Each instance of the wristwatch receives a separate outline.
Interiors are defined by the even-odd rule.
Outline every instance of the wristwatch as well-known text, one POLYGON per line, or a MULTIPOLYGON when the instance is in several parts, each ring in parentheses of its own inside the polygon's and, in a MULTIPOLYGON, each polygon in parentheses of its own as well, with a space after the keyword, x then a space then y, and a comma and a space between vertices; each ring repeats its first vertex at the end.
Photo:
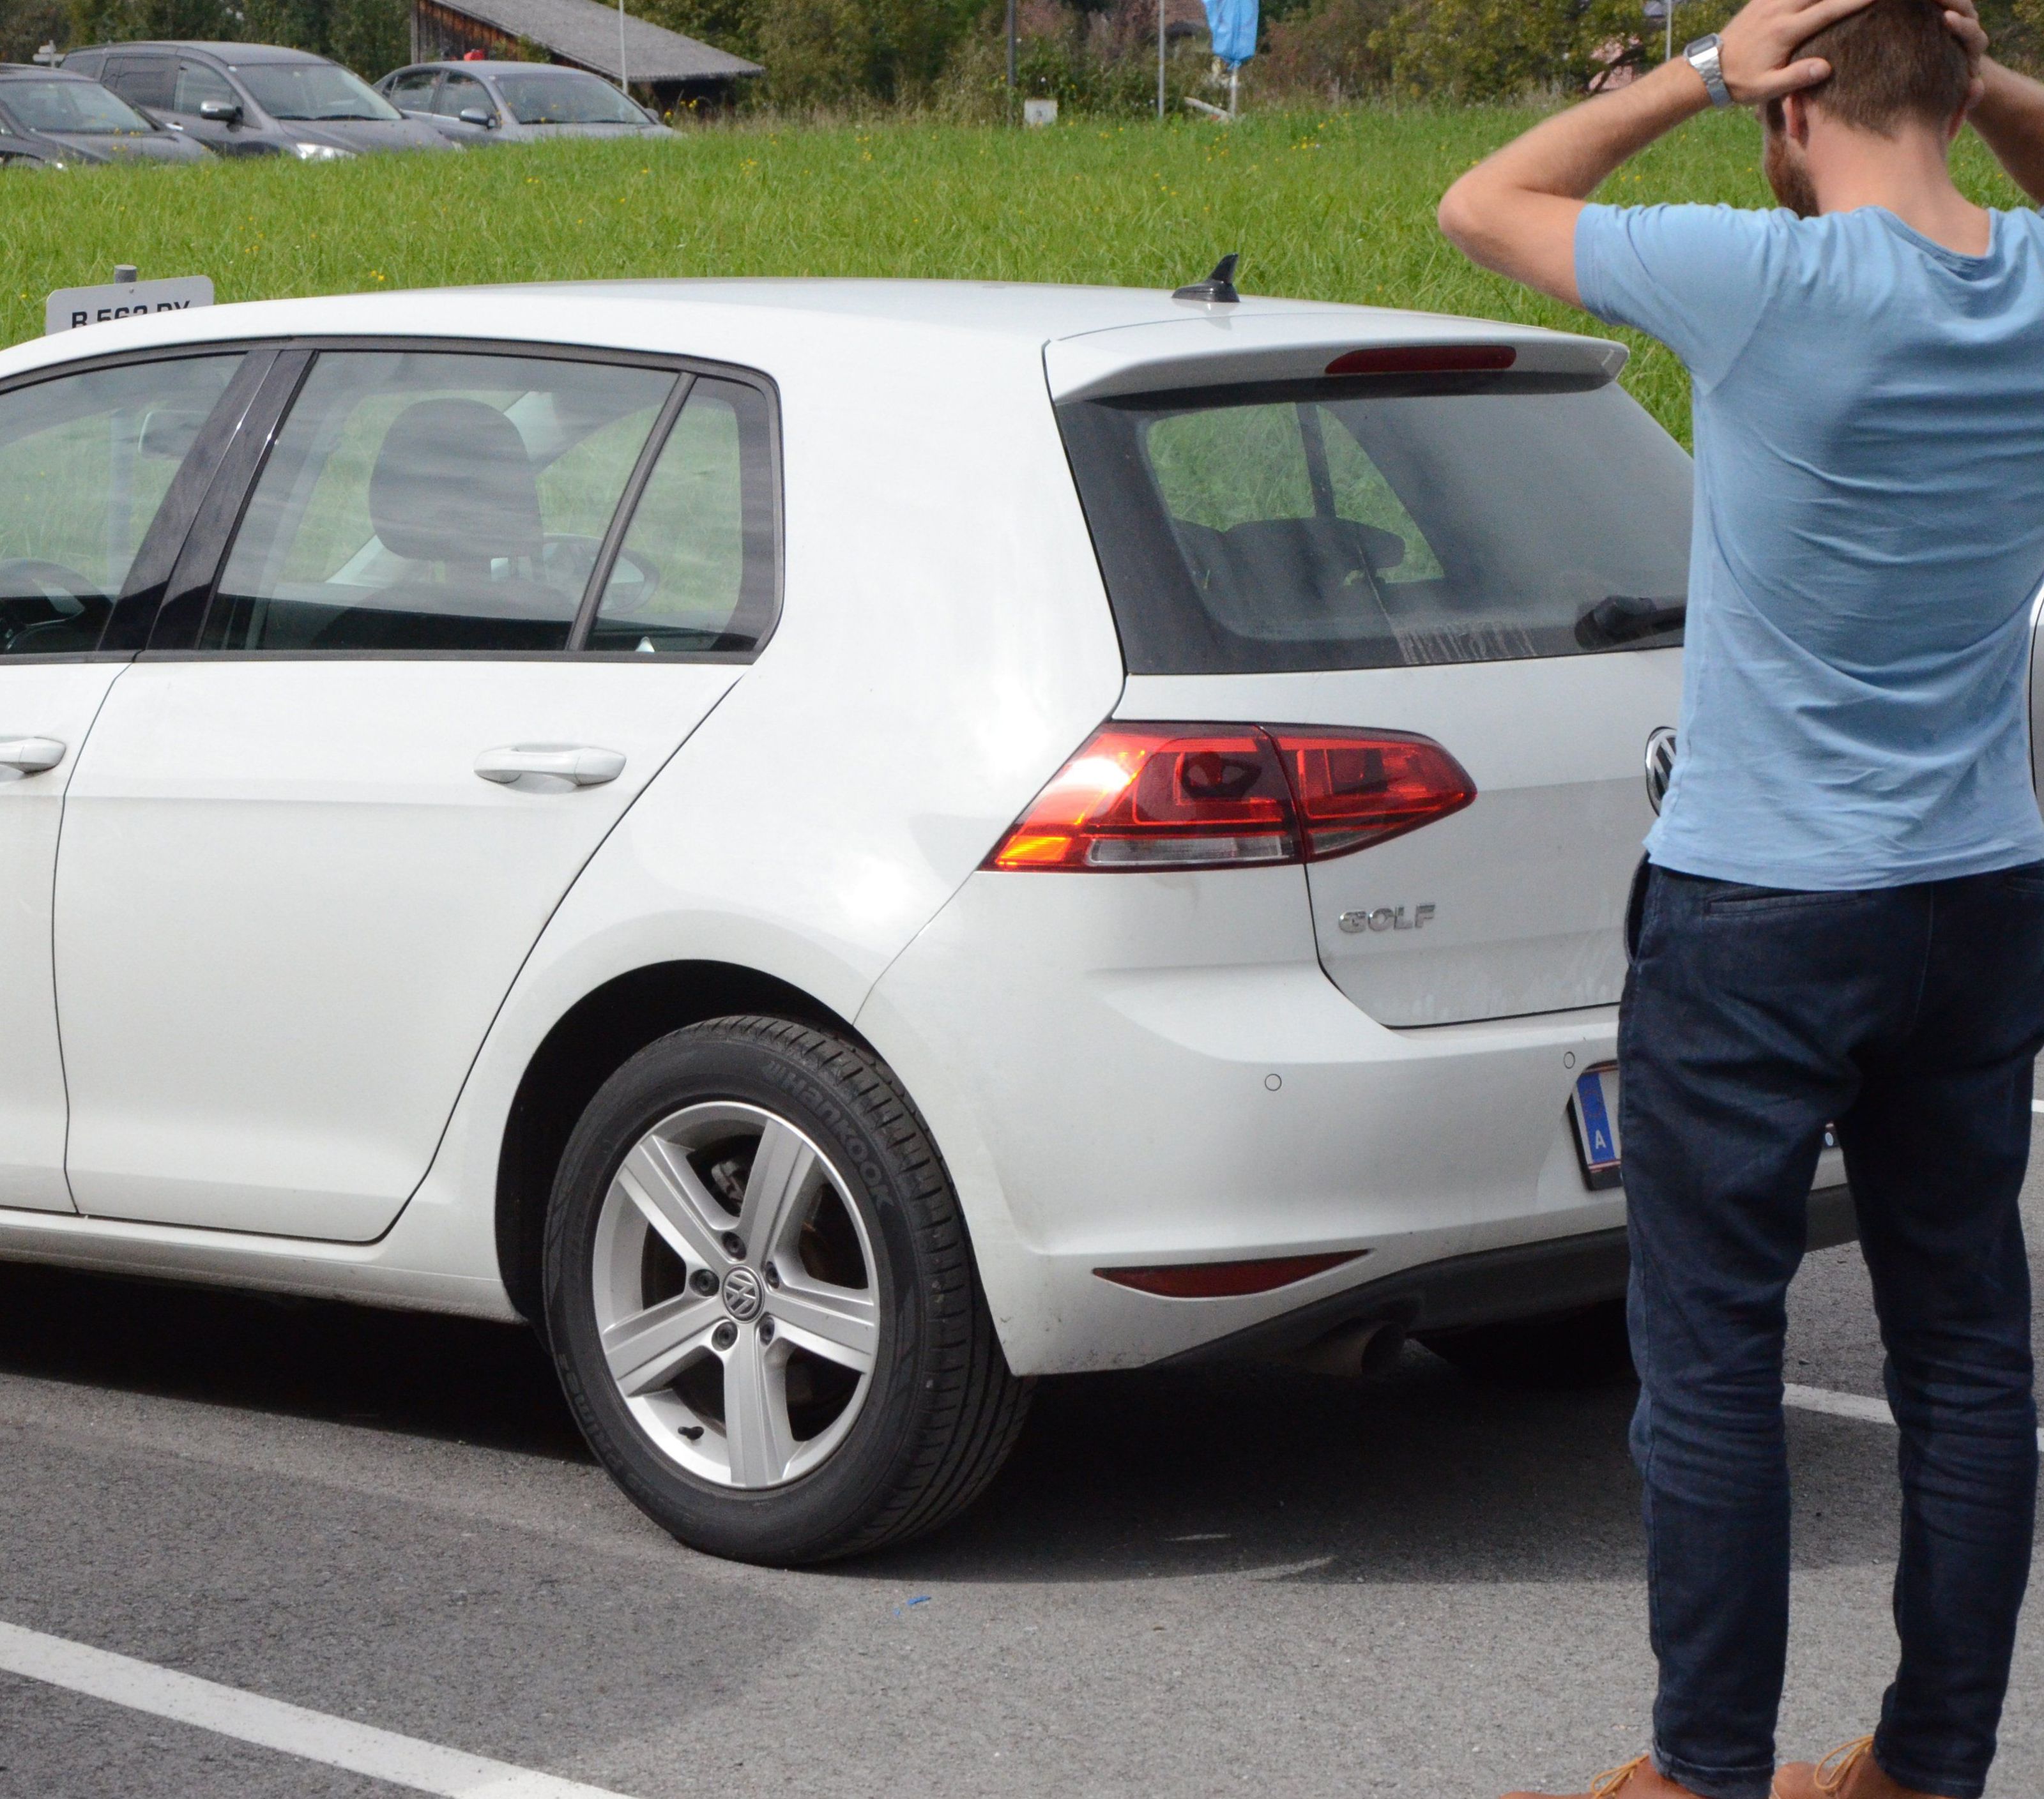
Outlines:
POLYGON ((1721 37, 1715 33, 1696 39, 1686 45, 1682 53, 1703 79, 1715 108, 1726 108, 1733 103, 1731 95, 1723 80, 1721 65, 1721 37))

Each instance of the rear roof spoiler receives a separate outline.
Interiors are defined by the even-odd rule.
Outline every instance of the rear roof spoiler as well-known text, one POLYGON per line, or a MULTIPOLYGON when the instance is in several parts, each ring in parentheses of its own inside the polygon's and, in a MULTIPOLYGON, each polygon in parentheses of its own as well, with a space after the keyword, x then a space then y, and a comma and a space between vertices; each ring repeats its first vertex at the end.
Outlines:
POLYGON ((1331 309, 1327 311, 1204 316, 1105 330, 1051 341, 1045 347, 1045 366, 1052 397, 1058 401, 1243 383, 1312 379, 1333 375, 1510 369, 1517 373, 1562 374, 1608 382, 1623 370, 1630 352, 1619 343, 1456 318, 1331 309))

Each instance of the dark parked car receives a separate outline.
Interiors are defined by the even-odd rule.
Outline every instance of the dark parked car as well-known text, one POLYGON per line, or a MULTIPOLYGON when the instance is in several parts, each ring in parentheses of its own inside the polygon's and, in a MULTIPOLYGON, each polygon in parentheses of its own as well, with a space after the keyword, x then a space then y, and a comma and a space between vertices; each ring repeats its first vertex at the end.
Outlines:
POLYGON ((206 153, 197 144, 140 113, 98 82, 77 73, 27 65, 0 64, 0 157, 10 163, 60 167, 135 160, 204 161, 206 153))
POLYGON ((368 152, 448 148, 447 139, 428 125, 408 119, 357 76, 326 58, 274 46, 229 43, 151 42, 96 46, 70 53, 63 67, 99 80, 123 98, 220 155, 290 154, 309 161, 335 159, 368 152))
POLYGON ((667 126, 610 83, 585 71, 549 64, 480 60, 421 63, 394 71, 378 84, 378 90, 412 118, 429 122, 455 143, 528 142, 559 136, 673 136, 667 126))

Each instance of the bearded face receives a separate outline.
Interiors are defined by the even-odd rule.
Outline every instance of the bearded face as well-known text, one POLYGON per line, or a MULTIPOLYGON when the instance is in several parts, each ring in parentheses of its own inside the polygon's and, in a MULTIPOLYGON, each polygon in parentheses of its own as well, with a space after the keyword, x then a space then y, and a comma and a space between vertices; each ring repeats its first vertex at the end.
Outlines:
POLYGON ((1804 152, 1787 132, 1783 110, 1779 102, 1770 102, 1763 110, 1763 171, 1780 204, 1804 219, 1816 217, 1820 209, 1804 152))

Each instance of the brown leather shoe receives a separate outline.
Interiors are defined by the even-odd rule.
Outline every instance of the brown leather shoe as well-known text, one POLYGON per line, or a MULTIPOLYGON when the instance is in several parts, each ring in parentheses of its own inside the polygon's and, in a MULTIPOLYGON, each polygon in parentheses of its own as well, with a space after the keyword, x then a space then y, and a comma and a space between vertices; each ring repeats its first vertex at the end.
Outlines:
POLYGON ((1817 1763, 1788 1763, 1778 1770, 1773 1786, 1774 1799, 1943 1799, 1943 1796, 1928 1794, 1900 1786, 1880 1767, 1872 1755, 1873 1736, 1868 1736, 1840 1747, 1817 1763))
MULTIPOLYGON (((1648 1756, 1643 1755, 1625 1764, 1597 1776, 1586 1794, 1567 1796, 1567 1799, 1699 1799, 1691 1790, 1669 1780, 1654 1770, 1648 1756)), ((1521 1792, 1504 1795, 1503 1799, 1559 1799, 1559 1796, 1552 1796, 1521 1792)))

